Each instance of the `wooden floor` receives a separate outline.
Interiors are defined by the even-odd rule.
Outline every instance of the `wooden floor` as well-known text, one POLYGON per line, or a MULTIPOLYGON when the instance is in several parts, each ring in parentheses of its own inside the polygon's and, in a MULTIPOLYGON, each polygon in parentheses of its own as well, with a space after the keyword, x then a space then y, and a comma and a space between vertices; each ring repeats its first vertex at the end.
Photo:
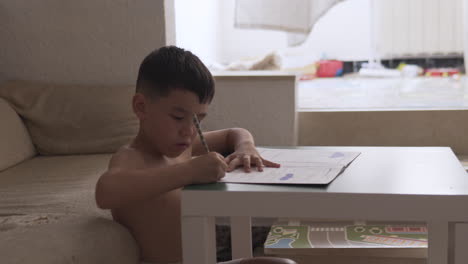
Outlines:
MULTIPOLYGON (((275 257, 282 257, 289 258, 295 260, 299 264, 426 264, 426 259, 396 258, 367 257, 363 257, 335 256, 331 255, 325 256, 302 256, 284 255, 275 257)), ((256 250, 254 253, 254 256, 264 256, 260 250, 256 250)))
POLYGON ((344 257, 322 256, 318 257, 304 256, 283 256, 295 260, 299 264, 425 264, 427 260, 423 259, 404 259, 382 258, 375 258, 353 257, 344 257))
MULTIPOLYGON (((288 255, 267 255, 269 256, 289 258, 294 260, 299 264, 426 264, 426 259, 416 258, 400 258, 376 257, 373 252, 369 252, 368 254, 364 253, 364 255, 370 255, 365 257, 359 256, 348 256, 326 255, 310 256, 288 255), (370 257, 373 253, 374 257, 370 257)), ((254 256, 266 256, 264 253, 263 242, 269 229, 266 225, 271 225, 274 221, 279 221, 273 218, 271 219, 267 218, 263 219, 254 218, 253 223, 257 225, 252 231, 253 235, 253 244, 257 245, 253 253, 254 256)), ((227 244, 230 239, 230 231, 229 227, 225 225, 226 219, 221 219, 217 219, 220 225, 217 225, 217 241, 218 245, 221 243, 227 244)), ((395 251, 395 255, 407 255, 407 253, 401 252, 401 254, 395 251)), ((230 252, 231 248, 226 249, 230 252)), ((228 259, 223 259, 224 261, 228 259)))
POLYGON ((253 256, 267 256, 288 258, 293 260, 297 262, 297 264, 426 264, 426 259, 416 258, 396 258, 374 257, 341 256, 328 255, 320 256, 310 256, 288 255, 265 255, 263 252, 263 248, 258 248, 254 249, 253 256))

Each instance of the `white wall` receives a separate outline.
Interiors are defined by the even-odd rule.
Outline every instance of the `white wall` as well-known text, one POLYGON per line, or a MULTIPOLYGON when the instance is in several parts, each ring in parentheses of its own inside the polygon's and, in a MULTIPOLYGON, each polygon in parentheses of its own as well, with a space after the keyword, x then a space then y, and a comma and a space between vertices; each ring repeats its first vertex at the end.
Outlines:
POLYGON ((316 25, 306 42, 299 47, 287 48, 287 33, 268 30, 240 29, 234 28, 235 0, 203 0, 194 2, 189 0, 176 0, 176 21, 177 45, 190 49, 207 62, 217 61, 222 63, 226 63, 243 58, 261 56, 273 50, 278 50, 294 59, 292 64, 297 63, 301 64, 309 63, 325 54, 330 58, 346 60, 367 60, 370 46, 369 31, 369 0, 347 0, 332 8, 316 25))
POLYGON ((370 17, 369 0, 347 0, 336 5, 316 23, 306 42, 299 47, 288 49, 294 51, 300 50, 318 58, 325 54, 327 58, 343 60, 368 60, 370 49, 370 28, 369 21, 370 17))
POLYGON ((201 60, 207 64, 215 62, 225 63, 242 58, 262 55, 269 50, 286 47, 286 36, 284 33, 265 30, 243 30, 234 28, 234 0, 201 0, 197 1, 187 0, 175 0, 176 26, 176 45, 189 50, 199 56, 201 60))
POLYGON ((287 47, 287 36, 285 33, 271 30, 251 29, 239 29, 234 27, 235 0, 221 0, 219 7, 219 27, 220 37, 218 45, 220 47, 218 58, 219 62, 226 63, 244 58, 260 56, 273 50, 283 49, 283 48, 287 47))
POLYGON ((175 2, 176 45, 189 50, 200 57, 201 60, 206 63, 210 63, 217 60, 219 45, 218 25, 217 21, 219 20, 218 6, 221 1, 213 0, 201 0, 197 1, 189 0, 174 0, 175 2))
POLYGON ((73 83, 126 84, 134 84, 139 64, 146 54, 156 48, 165 45, 164 1, 144 0, 135 1, 131 0, 82 0, 78 1, 46 0, 37 1, 23 0, 1 0, 0 5, 0 42, 2 46, 0 50, 0 76, 3 80, 14 79, 40 80, 73 83))
MULTIPOLYGON (((462 4, 463 12, 463 46, 464 51, 468 51, 468 0, 463 0, 462 4)), ((468 72, 468 52, 464 52, 464 58, 465 72, 468 72)))

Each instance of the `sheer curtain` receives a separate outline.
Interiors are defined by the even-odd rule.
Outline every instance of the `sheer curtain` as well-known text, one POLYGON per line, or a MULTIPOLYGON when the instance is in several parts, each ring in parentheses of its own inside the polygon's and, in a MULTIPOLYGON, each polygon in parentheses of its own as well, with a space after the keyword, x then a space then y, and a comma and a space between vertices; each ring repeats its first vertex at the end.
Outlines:
POLYGON ((337 3, 344 0, 236 0, 235 7, 235 27, 240 28, 248 28, 267 29, 288 32, 288 45, 295 46, 304 42, 318 19, 337 3))

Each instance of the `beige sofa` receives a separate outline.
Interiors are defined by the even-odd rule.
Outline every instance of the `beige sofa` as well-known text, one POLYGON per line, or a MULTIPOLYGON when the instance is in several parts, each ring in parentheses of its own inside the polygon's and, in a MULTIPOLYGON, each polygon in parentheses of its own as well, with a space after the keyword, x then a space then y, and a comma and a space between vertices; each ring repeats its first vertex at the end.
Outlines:
POLYGON ((80 263, 92 264, 114 263, 138 263, 138 250, 135 242, 127 230, 111 220, 110 212, 97 209, 94 199, 94 186, 99 176, 106 168, 111 153, 131 138, 137 131, 137 122, 130 108, 131 96, 134 91, 132 87, 53 85, 35 82, 22 82, 17 81, 3 83, 0 88, 0 263, 10 264, 17 263, 27 264, 80 263))

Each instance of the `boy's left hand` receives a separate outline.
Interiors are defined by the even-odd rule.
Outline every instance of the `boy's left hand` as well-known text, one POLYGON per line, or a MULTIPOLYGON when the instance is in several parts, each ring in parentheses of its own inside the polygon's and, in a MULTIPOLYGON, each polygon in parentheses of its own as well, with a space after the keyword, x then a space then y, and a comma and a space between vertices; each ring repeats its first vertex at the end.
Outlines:
POLYGON ((263 167, 270 167, 279 168, 280 164, 273 162, 267 160, 262 158, 259 153, 256 149, 253 143, 249 142, 239 144, 235 151, 231 154, 225 158, 225 161, 228 165, 227 172, 231 172, 238 167, 243 166, 245 172, 251 172, 251 165, 255 165, 258 171, 263 171, 263 167))

